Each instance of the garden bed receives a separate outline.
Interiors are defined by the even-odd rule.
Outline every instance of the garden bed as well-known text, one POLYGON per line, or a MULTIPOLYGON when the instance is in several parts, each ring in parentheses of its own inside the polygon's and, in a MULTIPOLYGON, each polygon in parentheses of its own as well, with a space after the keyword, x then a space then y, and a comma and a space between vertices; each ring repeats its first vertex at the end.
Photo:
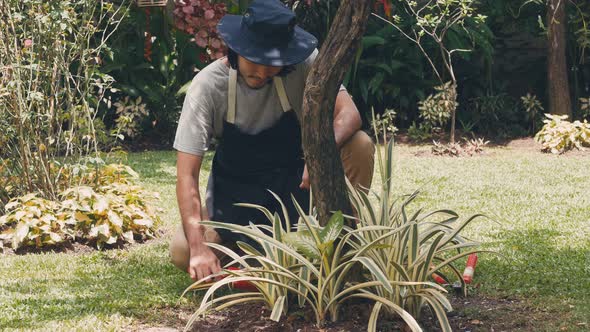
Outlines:
MULTIPOLYGON (((83 239, 76 239, 76 241, 53 245, 49 245, 41 247, 29 246, 21 247, 15 250, 9 246, 7 246, 0 250, 0 258, 3 255, 23 255, 32 254, 55 253, 63 253, 75 255, 82 255, 91 253, 95 251, 99 251, 96 245, 96 241, 90 241, 83 239)), ((155 237, 143 240, 139 239, 132 243, 120 241, 111 245, 104 245, 100 250, 117 250, 128 249, 134 246, 139 245, 147 244, 155 240, 155 237)), ((160 237, 165 235, 164 230, 156 230, 156 237, 160 237)))
MULTIPOLYGON (((567 317, 559 317, 548 310, 536 309, 524 301, 513 298, 496 298, 476 295, 467 297, 451 296, 451 301, 454 311, 447 314, 453 331, 531 331, 548 330, 552 327, 557 328, 561 322, 567 321, 567 317)), ((252 303, 237 306, 218 312, 214 312, 194 324, 192 332, 216 331, 220 332, 247 331, 284 332, 295 331, 308 332, 365 331, 372 306, 368 303, 356 303, 345 306, 341 315, 341 321, 336 324, 331 324, 321 330, 316 327, 311 312, 298 312, 276 323, 269 319, 270 311, 261 304, 252 303)), ((440 331, 435 319, 428 310, 424 310, 420 323, 424 331, 440 331)), ((381 316, 378 325, 378 331, 400 331, 402 327, 402 322, 398 320, 389 320, 381 316)), ((585 326, 573 324, 571 331, 585 326)))

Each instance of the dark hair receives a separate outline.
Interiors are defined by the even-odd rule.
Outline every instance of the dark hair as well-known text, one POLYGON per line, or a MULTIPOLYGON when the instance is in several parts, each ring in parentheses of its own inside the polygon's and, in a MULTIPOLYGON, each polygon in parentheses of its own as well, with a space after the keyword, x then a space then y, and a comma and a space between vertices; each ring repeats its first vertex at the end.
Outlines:
MULTIPOLYGON (((231 68, 238 70, 238 54, 234 51, 232 49, 228 49, 228 53, 227 55, 231 68)), ((278 76, 284 77, 285 76, 291 72, 295 70, 295 65, 292 65, 288 66, 284 66, 280 72, 279 71, 278 76)))

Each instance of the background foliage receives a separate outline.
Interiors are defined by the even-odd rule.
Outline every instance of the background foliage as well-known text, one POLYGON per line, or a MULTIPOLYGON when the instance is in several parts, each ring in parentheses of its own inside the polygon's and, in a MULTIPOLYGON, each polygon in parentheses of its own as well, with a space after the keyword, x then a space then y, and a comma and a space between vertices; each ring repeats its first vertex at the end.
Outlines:
POLYGON ((63 176, 66 165, 88 156, 96 157, 100 148, 108 139, 104 124, 98 116, 99 102, 112 83, 112 78, 99 70, 99 63, 109 37, 119 24, 124 5, 117 7, 103 1, 47 1, 28 0, 24 1, 0 1, 0 159, 0 176, 2 180, 0 191, 0 213, 10 197, 36 192, 49 199, 55 199, 58 193, 72 184, 63 176))
MULTIPOLYGON (((102 103, 100 110, 107 129, 118 129, 124 133, 127 129, 116 123, 118 116, 112 105, 123 98, 141 98, 150 114, 133 118, 139 125, 135 137, 123 136, 132 143, 149 142, 167 146, 171 143, 187 85, 198 71, 225 52, 225 47, 216 34, 215 25, 223 13, 242 14, 250 0, 207 1, 178 0, 169 2, 169 7, 152 7, 147 15, 145 9, 132 6, 125 13, 121 27, 108 43, 109 51, 100 70, 114 78, 114 89, 107 92, 108 103, 102 103)), ((531 117, 520 102, 520 98, 528 94, 536 96, 542 106, 546 103, 545 32, 545 5, 544 1, 474 0, 474 13, 459 27, 452 28, 444 37, 444 43, 451 49, 466 49, 470 51, 454 53, 454 69, 457 80, 457 128, 463 133, 472 133, 500 139, 534 134, 532 122, 538 130, 542 120, 541 112, 531 117), (486 16, 485 23, 474 18, 486 16)), ((361 49, 344 82, 368 124, 373 110, 379 115, 389 109, 396 109, 396 125, 402 132, 421 123, 419 103, 435 92, 434 87, 450 80, 443 70, 443 60, 435 42, 426 38, 422 40, 423 47, 442 76, 442 83, 418 47, 402 35, 399 31, 375 16, 370 17, 361 49)), ((588 27, 590 4, 584 1, 568 1, 568 58, 575 120, 584 117, 580 98, 590 97, 590 31, 588 27)), ((301 26, 315 35, 322 43, 340 3, 339 0, 285 1, 295 12, 301 26)), ((375 1, 374 13, 387 19, 398 18, 401 30, 409 29, 417 22, 404 8, 408 2, 404 0, 375 1)))

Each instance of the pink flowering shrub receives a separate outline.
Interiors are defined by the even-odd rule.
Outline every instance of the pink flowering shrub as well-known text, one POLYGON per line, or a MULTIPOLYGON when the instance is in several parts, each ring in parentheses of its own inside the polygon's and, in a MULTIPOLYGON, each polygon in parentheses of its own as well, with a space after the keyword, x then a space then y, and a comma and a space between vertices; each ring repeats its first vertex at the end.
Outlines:
POLYGON ((175 8, 173 12, 175 20, 175 24, 178 29, 194 36, 193 41, 200 47, 206 49, 209 59, 202 53, 201 61, 206 62, 210 59, 215 60, 225 55, 226 47, 217 33, 217 25, 219 21, 226 13, 227 9, 225 3, 212 3, 206 0, 175 0, 175 8))

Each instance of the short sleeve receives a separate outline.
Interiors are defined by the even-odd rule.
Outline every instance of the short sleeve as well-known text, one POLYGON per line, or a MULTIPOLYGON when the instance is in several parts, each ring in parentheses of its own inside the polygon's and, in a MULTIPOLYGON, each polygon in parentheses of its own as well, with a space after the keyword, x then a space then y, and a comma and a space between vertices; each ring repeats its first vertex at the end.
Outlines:
POLYGON ((193 80, 186 94, 177 128, 173 147, 178 151, 200 156, 202 156, 208 149, 213 132, 213 122, 215 107, 210 91, 211 88, 206 77, 201 77, 204 72, 200 72, 193 80))

